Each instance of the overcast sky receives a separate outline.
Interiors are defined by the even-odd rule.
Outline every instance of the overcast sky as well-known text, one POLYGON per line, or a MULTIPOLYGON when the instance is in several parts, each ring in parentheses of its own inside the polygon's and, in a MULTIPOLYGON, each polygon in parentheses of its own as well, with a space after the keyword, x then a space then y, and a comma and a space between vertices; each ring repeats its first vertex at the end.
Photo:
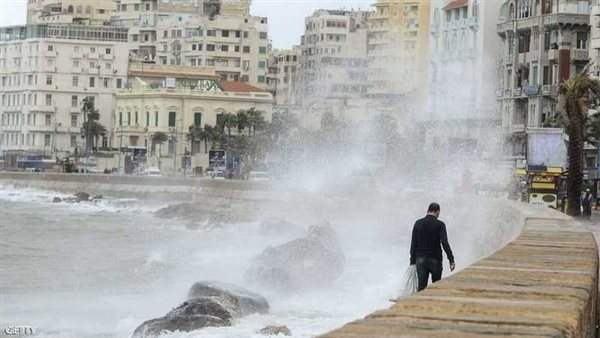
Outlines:
MULTIPOLYGON (((315 10, 323 8, 328 9, 338 9, 342 8, 349 9, 369 9, 371 4, 375 1, 369 0, 253 0, 251 11, 253 15, 266 16, 269 20, 269 32, 275 48, 289 48, 295 44, 299 44, 300 35, 303 33, 304 23, 304 18, 309 15, 315 10)), ((0 0, 0 26, 15 25, 25 24, 26 20, 26 4, 27 0, 0 0)))

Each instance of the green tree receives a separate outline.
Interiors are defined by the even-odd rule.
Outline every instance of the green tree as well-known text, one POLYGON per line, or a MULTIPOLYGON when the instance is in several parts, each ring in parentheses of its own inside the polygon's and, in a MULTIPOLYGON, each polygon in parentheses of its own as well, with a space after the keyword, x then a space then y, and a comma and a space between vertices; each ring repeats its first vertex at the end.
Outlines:
POLYGON ((168 141, 168 135, 162 132, 157 132, 153 134, 152 139, 152 144, 153 144, 152 148, 155 148, 155 145, 159 145, 159 158, 161 155, 161 147, 164 142, 168 141))
POLYGON ((89 153, 90 147, 96 145, 97 141, 100 136, 105 136, 107 132, 106 128, 101 124, 98 121, 100 117, 99 110, 95 109, 94 103, 94 99, 91 97, 87 97, 83 99, 82 110, 82 114, 84 118, 84 122, 82 126, 83 131, 85 139, 85 145, 86 153, 89 153))
POLYGON ((249 118, 248 114, 246 110, 239 110, 236 114, 236 120, 238 132, 240 135, 247 128, 249 127, 249 118))
POLYGON ((231 138, 231 132, 232 128, 237 128, 238 123, 237 122, 237 116, 236 114, 228 113, 224 113, 221 118, 219 127, 224 131, 227 130, 227 136, 231 138))
POLYGON ((580 215, 581 199, 581 190, 583 182, 584 132, 584 124, 587 111, 587 104, 592 94, 597 96, 600 95, 600 82, 589 78, 587 74, 575 74, 560 86, 559 92, 564 100, 564 106, 568 121, 567 130, 569 137, 568 149, 569 165, 569 173, 567 181, 568 214, 574 216, 580 215))
POLYGON ((255 135, 258 130, 264 130, 266 123, 263 112, 254 108, 252 108, 248 110, 247 109, 246 113, 248 117, 249 135, 255 135))

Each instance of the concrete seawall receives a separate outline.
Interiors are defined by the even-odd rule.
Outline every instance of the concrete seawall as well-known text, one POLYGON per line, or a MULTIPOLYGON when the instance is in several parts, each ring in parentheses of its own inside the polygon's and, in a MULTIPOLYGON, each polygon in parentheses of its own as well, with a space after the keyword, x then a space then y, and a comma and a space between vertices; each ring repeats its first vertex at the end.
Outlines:
POLYGON ((523 207, 525 226, 519 237, 490 256, 439 282, 430 286, 424 291, 401 300, 388 309, 376 312, 361 320, 354 321, 336 330, 321 336, 321 338, 386 337, 461 337, 572 337, 591 338, 596 337, 596 326, 598 319, 598 247, 593 234, 580 227, 569 218, 557 212, 523 207))

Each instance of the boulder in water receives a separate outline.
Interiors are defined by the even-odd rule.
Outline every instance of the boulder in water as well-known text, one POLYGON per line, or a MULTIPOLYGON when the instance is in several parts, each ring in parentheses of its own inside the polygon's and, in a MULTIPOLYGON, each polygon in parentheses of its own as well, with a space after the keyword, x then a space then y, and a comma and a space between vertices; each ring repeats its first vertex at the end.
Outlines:
POLYGON ((88 201, 90 196, 88 193, 82 192, 77 192, 79 193, 75 193, 74 196, 77 202, 86 201, 88 201))
POLYGON ((136 338, 149 337, 157 337, 162 333, 178 331, 188 332, 207 327, 229 326, 238 318, 254 313, 268 313, 270 304, 261 296, 237 286, 212 281, 195 283, 188 292, 188 300, 164 316, 144 322, 135 329, 132 337, 136 338))
POLYGON ((96 200, 103 199, 103 195, 94 195, 96 196, 92 197, 92 200, 96 200))
POLYGON ((336 280, 343 273, 345 262, 345 257, 339 245, 335 231, 328 223, 309 227, 308 233, 305 237, 288 242, 279 246, 266 248, 259 256, 255 258, 250 268, 246 271, 245 276, 248 281, 257 286, 265 287, 271 290, 284 293, 294 291, 325 286, 336 280))
POLYGON ((203 297, 188 300, 162 317, 146 321, 137 327, 134 331, 132 337, 139 338, 157 337, 163 333, 179 331, 188 332, 211 326, 215 327, 230 326, 232 322, 236 308, 235 302, 232 298, 222 297, 203 297))
POLYGON ((200 297, 233 297, 239 307, 240 316, 246 316, 254 313, 265 314, 269 313, 269 305, 266 299, 260 295, 235 285, 228 284, 214 281, 205 281, 195 283, 190 289, 188 293, 188 299, 200 297))
POLYGON ((266 326, 259 331, 260 334, 269 336, 272 335, 277 335, 281 334, 287 336, 291 336, 291 332, 289 328, 286 326, 266 326))
POLYGON ((53 203, 58 203, 62 202, 62 199, 59 197, 54 197, 52 200, 53 203))

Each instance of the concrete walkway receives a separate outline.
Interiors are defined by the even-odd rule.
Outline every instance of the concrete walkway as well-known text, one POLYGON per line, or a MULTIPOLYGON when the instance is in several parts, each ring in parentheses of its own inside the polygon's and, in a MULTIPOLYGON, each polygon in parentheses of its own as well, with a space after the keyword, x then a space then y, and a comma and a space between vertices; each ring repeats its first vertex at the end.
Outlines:
POLYGON ((557 213, 549 217, 534 211, 532 215, 525 215, 528 219, 525 228, 519 237, 492 255, 429 287, 424 291, 399 301, 393 306, 346 325, 321 337, 340 338, 442 337, 447 338, 494 337, 565 337, 594 338, 598 297, 598 246, 596 242, 600 236, 600 224, 595 217, 592 221, 574 220, 557 213))

